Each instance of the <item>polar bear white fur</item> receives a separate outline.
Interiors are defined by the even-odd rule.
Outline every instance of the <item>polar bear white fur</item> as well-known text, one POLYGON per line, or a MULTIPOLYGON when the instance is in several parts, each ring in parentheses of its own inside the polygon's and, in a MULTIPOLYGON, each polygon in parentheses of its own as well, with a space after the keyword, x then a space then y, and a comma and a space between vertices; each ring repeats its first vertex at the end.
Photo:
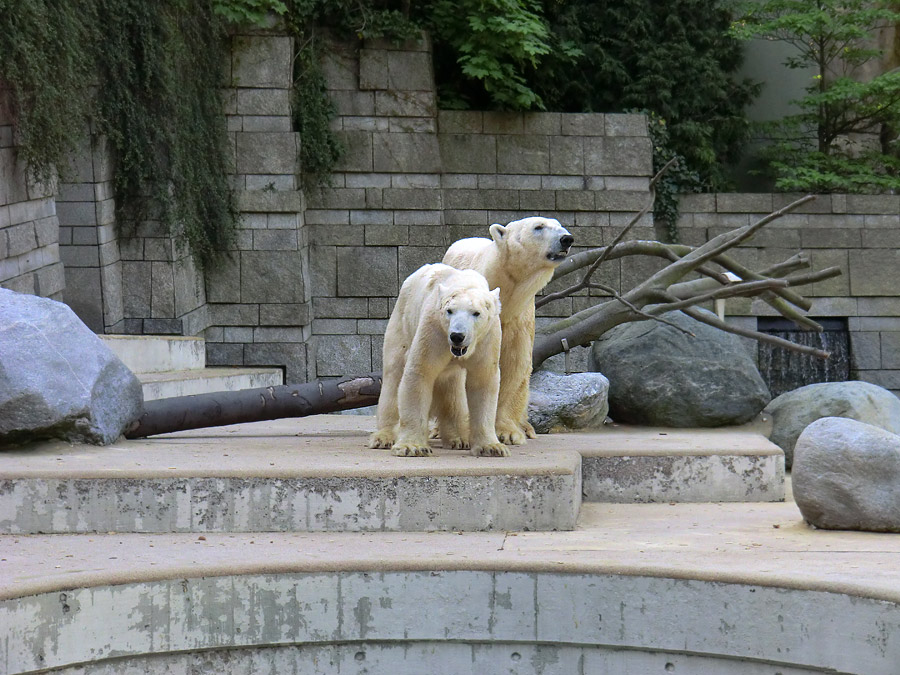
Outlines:
POLYGON ((403 284, 386 330, 383 351, 383 379, 377 414, 378 430, 370 437, 369 446, 375 448, 391 448, 395 456, 427 456, 432 454, 429 444, 429 416, 436 417, 444 445, 456 448, 469 446, 473 455, 508 456, 509 451, 498 439, 495 432, 496 409, 500 379, 499 361, 501 340, 499 291, 491 292, 483 275, 471 270, 462 271, 442 264, 425 265, 408 277, 403 284))
POLYGON ((446 252, 442 262, 460 269, 473 269, 484 275, 491 289, 500 289, 502 338, 500 365, 501 375, 496 430, 501 443, 522 444, 527 437, 534 438, 536 433, 526 419, 535 329, 534 297, 552 278, 555 268, 567 255, 575 238, 556 219, 531 217, 511 222, 505 226, 495 224, 490 227, 491 238, 468 238, 457 241, 446 252))

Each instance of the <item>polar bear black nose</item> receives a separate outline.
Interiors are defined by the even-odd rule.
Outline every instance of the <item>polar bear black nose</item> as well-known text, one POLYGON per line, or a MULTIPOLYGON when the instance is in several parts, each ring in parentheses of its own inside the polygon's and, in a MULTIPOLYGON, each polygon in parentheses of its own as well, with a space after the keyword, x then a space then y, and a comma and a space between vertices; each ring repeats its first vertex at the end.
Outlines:
POLYGON ((568 234, 560 237, 560 243, 563 248, 569 248, 573 244, 575 240, 573 236, 568 234))
POLYGON ((452 332, 449 336, 450 341, 454 344, 458 345, 463 342, 465 336, 461 333, 457 332, 452 332))

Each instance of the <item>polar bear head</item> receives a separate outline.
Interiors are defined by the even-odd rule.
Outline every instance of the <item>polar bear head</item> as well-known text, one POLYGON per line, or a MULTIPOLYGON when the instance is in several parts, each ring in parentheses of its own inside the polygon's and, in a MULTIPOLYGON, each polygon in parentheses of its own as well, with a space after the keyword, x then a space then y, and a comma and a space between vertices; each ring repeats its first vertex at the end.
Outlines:
POLYGON ((480 339, 499 326, 500 308, 499 289, 489 290, 485 278, 473 270, 458 271, 458 276, 465 279, 457 283, 442 283, 439 289, 441 325, 444 330, 451 353, 455 357, 459 358, 471 353, 476 347, 480 339))
POLYGON ((529 267, 536 265, 554 267, 566 257, 574 241, 574 236, 555 219, 539 217, 529 217, 519 220, 510 222, 506 226, 495 224, 490 227, 491 237, 503 254, 513 260, 527 261, 529 267))

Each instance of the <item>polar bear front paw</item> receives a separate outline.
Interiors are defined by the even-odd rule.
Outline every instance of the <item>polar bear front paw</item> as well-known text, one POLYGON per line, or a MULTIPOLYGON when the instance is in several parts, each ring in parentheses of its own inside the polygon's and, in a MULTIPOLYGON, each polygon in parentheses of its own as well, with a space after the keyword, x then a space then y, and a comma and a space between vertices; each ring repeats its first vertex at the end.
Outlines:
POLYGON ((473 447, 470 452, 475 456, 492 457, 506 457, 510 456, 510 450, 502 443, 488 443, 481 446, 473 447))
POLYGON ((420 457, 431 456, 433 453, 431 449, 428 445, 424 445, 413 443, 396 443, 391 449, 394 456, 411 456, 420 457))
POLYGON ((499 440, 502 443, 510 445, 523 445, 526 441, 526 436, 517 424, 498 424, 496 428, 496 433, 499 440))
POLYGON ((391 449, 395 442, 395 438, 393 432, 390 430, 380 430, 370 435, 368 447, 375 449, 391 449))

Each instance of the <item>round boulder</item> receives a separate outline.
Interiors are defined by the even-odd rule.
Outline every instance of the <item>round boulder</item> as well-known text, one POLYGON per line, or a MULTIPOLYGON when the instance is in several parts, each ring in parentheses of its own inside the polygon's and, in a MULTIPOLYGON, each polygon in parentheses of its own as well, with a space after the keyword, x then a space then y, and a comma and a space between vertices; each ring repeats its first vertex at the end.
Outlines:
POLYGON ((610 380, 610 415, 616 422, 671 427, 711 427, 743 424, 753 419, 770 400, 769 391, 750 355, 739 337, 699 322, 679 311, 663 315, 666 319, 693 334, 689 335, 669 325, 649 320, 621 325, 607 332, 593 344, 590 361, 591 369, 605 374, 610 380))
POLYGON ((801 434, 796 443, 792 478, 794 498, 805 520, 818 528, 885 532, 900 532, 900 437, 877 427, 850 419, 837 417, 825 417, 810 424, 801 434))
POLYGON ((599 373, 581 373, 566 375, 541 370, 531 376, 528 412, 528 420, 538 433, 548 433, 552 430, 563 429, 569 430, 601 427, 607 417, 609 408, 608 401, 609 380, 599 373))
POLYGON ((53 300, 0 289, 0 447, 49 438, 108 445, 119 437, 127 425, 140 415, 143 404, 141 385, 134 375, 89 328, 83 324, 69 307, 53 300))
POLYGON ((771 416, 773 426, 770 440, 782 448, 785 454, 786 467, 792 467, 795 444, 802 431, 815 420, 827 417, 844 417, 875 426, 896 434, 900 434, 900 399, 886 389, 870 383, 855 381, 848 381, 807 385, 781 395, 772 400, 764 411, 771 416))

